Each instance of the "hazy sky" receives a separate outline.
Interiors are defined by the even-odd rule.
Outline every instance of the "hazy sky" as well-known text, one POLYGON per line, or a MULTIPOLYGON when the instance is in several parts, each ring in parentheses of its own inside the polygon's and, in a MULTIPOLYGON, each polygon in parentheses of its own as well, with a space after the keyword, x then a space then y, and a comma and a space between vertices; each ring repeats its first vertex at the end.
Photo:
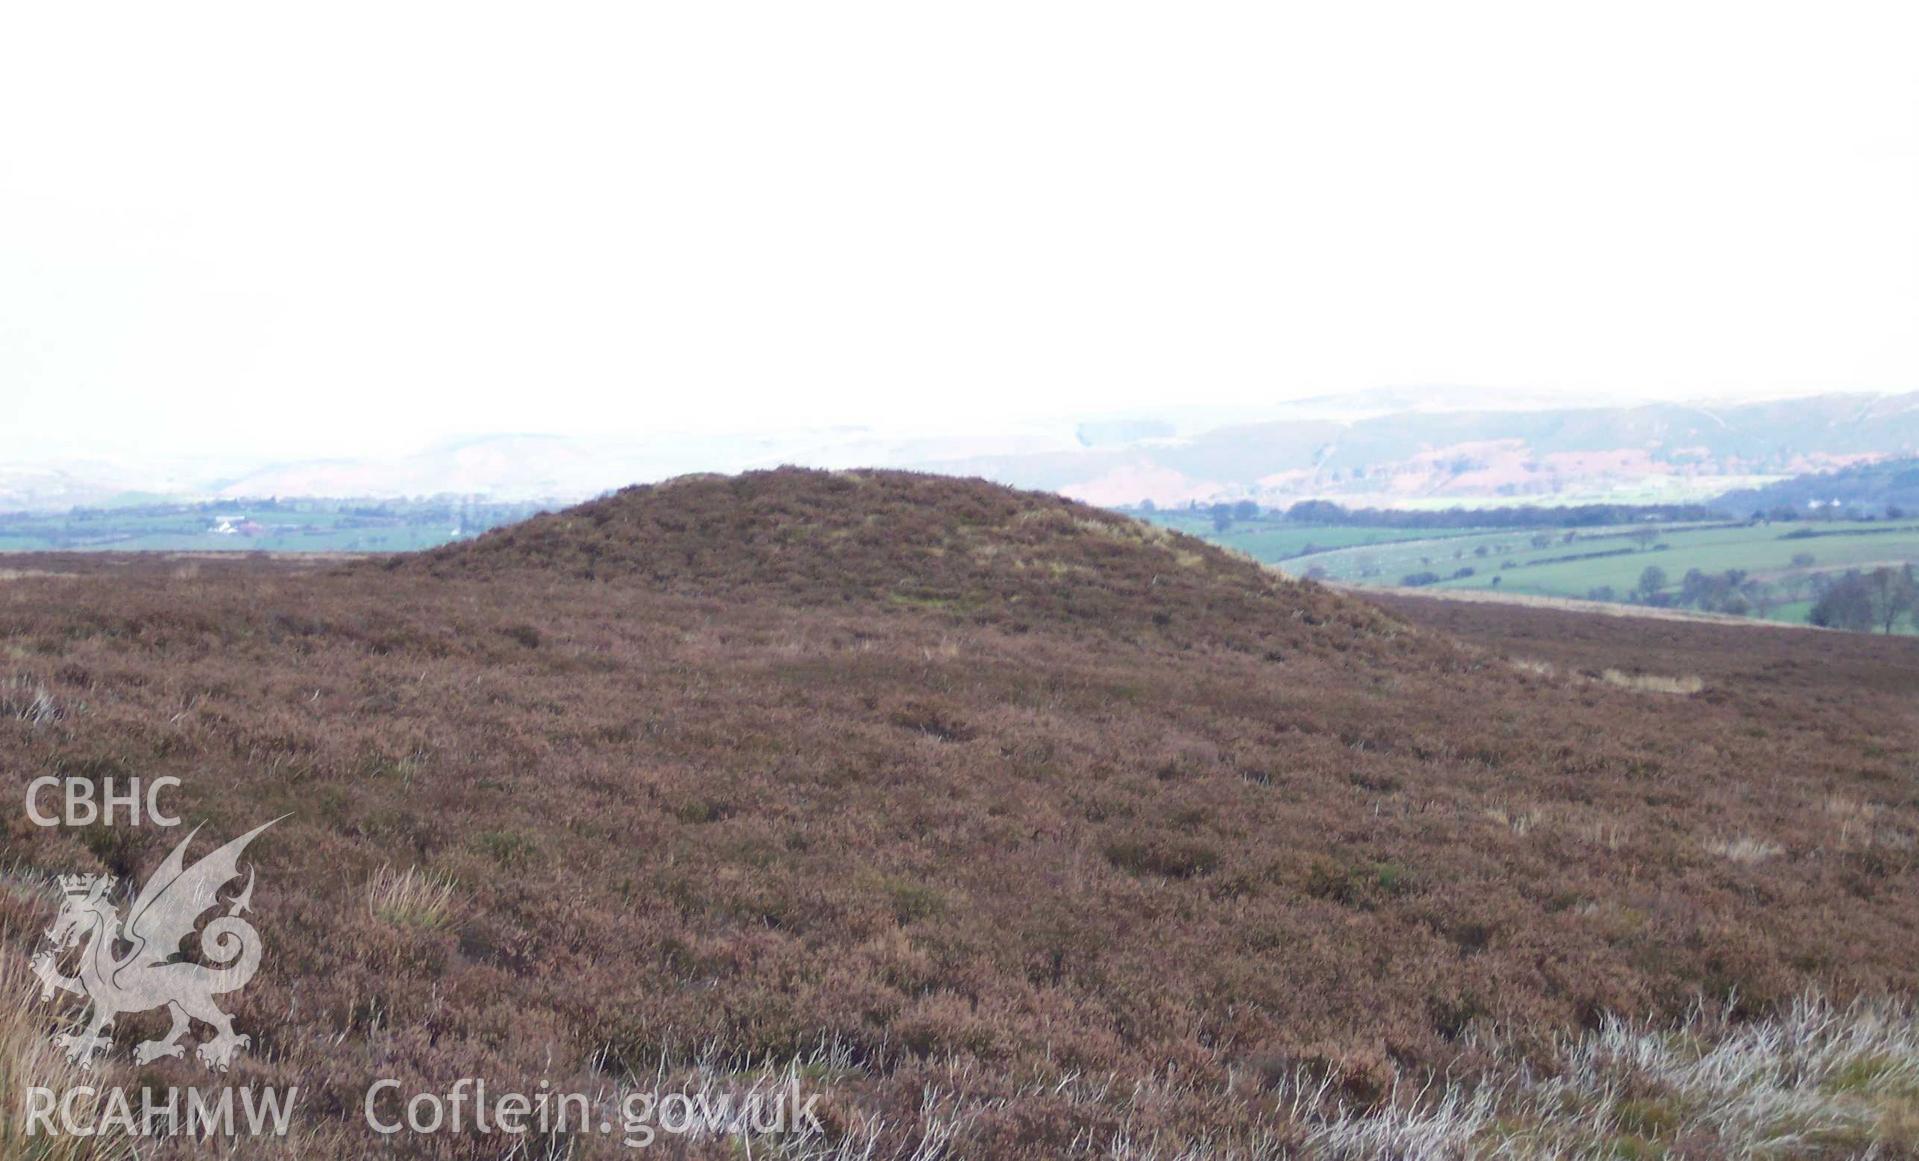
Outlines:
POLYGON ((1567 397, 1919 388, 1919 26, 1913 4, 1044 3, 268 4, 9 5, 0 34, 0 455, 390 452, 456 433, 504 430, 591 432, 822 422, 993 424, 1001 417, 1178 402, 1244 403, 1383 385, 1458 383, 1558 391, 1567 397))

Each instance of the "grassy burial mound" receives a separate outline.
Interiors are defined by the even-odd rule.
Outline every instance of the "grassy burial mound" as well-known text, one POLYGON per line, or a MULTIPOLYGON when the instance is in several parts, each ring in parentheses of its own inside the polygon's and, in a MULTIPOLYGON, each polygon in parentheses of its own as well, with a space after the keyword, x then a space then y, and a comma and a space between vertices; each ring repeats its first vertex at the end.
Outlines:
MULTIPOLYGON (((1593 1054, 1616 1019, 1686 1017, 1702 1047, 1787 1018, 1802 995, 1885 1003, 1919 984, 1911 706, 1888 696, 1847 710, 1715 673, 1692 694, 1585 678, 1574 664, 1531 665, 1174 535, 1051 497, 914 474, 783 471, 638 488, 422 555, 328 566, 101 557, 39 562, 0 586, 5 675, 0 771, 16 801, 34 776, 181 778, 177 811, 223 840, 290 812, 252 846, 264 966, 228 1008, 255 1039, 230 1076, 303 1086, 303 1156, 360 1156, 359 1098, 375 1076, 429 1091, 459 1077, 607 1093, 667 1083, 727 1087, 791 1066, 823 1097, 821 1136, 751 1144, 819 1156, 1281 1155, 1303 1145, 1351 1156, 1509 1143, 1558 1156, 1564 1130, 1600 1147, 1688 1148, 1701 1157, 1791 1132, 1835 1154, 1901 1138, 1913 1067, 1889 1033, 1847 1087, 1786 1070, 1735 1095, 1651 1073, 1616 1079, 1593 1054), (1520 1066, 1647 1106, 1554 1129, 1551 1099, 1518 1082, 1520 1066), (1484 1115, 1440 1115, 1441 1075, 1484 1115)), ((48 876, 97 869, 138 878, 179 838, 166 829, 34 827, 8 812, 0 909, 9 963, 25 960, 54 907, 48 876)), ((437 1136, 408 1143, 425 1155, 472 1157, 499 1143, 437 1136)), ((604 1140, 565 1140, 538 1155, 617 1155, 604 1140)), ((732 1157, 741 1141, 713 1139, 655 1146, 732 1157)), ((126 1075, 194 1078, 177 1060, 133 1068, 126 1075)))
POLYGON ((1206 640, 1247 650, 1265 642, 1311 645, 1320 621, 1343 618, 1354 628, 1381 622, 1368 606, 1340 601, 1198 540, 1045 493, 1021 492, 978 481, 890 471, 830 473, 789 469, 730 477, 687 477, 661 485, 632 487, 607 498, 414 557, 390 557, 387 566, 447 579, 591 579, 668 594, 770 603, 799 608, 938 613, 975 626, 1059 635, 1081 630, 1162 641, 1206 640))

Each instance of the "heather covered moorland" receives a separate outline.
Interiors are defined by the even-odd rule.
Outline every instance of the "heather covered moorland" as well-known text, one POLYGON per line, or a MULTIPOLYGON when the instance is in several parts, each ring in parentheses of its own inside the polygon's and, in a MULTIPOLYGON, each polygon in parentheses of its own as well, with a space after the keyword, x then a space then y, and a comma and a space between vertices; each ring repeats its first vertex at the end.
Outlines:
MULTIPOLYGON (((783 471, 640 487, 427 554, 338 562, 54 556, 11 559, 0 587, 0 787, 17 802, 32 777, 180 777, 183 814, 222 837, 289 815, 257 843, 255 903, 269 958, 231 1010, 256 1039, 232 1079, 299 1084, 306 1095, 290 1156, 363 1156, 359 1095, 376 1075, 426 1090, 466 1075, 616 1094, 639 1085, 743 1086, 790 1069, 823 1094, 824 1132, 799 1139, 662 1141, 657 1154, 1000 1157, 1399 1156, 1917 1155, 1919 1062, 1908 1001, 1919 984, 1917 642, 1403 602, 1382 609, 1169 532, 1048 496, 914 474, 783 471)), ((0 906, 10 982, 51 916, 50 876, 85 869, 138 877, 177 837, 158 829, 39 829, 7 811, 0 906)), ((56 1010, 26 1003, 0 1021, 0 1077, 19 1084, 56 1010)), ((502 1142, 442 1136, 405 1142, 404 1153, 502 1156, 502 1142)), ((617 1156, 608 1141, 521 1141, 519 1156, 617 1156)), ((123 1077, 186 1084, 204 1076, 179 1060, 137 1067, 120 1058, 123 1077)))

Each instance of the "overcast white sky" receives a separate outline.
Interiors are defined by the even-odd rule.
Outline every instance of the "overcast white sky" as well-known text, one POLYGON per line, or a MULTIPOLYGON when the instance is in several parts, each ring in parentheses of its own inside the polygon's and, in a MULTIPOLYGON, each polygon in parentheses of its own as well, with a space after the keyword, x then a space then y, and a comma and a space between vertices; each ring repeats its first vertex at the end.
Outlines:
POLYGON ((462 3, 10 5, 0 22, 0 455, 398 452, 450 434, 505 430, 600 432, 818 422, 993 424, 1003 417, 1171 403, 1250 403, 1329 391, 1440 382, 1563 392, 1694 396, 1919 387, 1919 24, 1912 3, 1317 4, 1125 3, 483 5, 462 3))

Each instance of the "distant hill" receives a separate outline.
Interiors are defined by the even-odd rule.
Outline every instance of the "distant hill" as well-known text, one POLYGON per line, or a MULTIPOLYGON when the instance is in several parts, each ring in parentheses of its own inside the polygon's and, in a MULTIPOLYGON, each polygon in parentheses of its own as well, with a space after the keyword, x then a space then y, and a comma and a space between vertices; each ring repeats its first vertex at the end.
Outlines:
POLYGON ((1770 510, 1781 506, 1806 511, 1819 507, 1853 508, 1863 513, 1882 515, 1893 509, 1919 513, 1919 458, 1902 458, 1880 462, 1858 465, 1834 471, 1804 475, 1758 488, 1733 490, 1720 498, 1718 504, 1730 511, 1770 510))
POLYGON ((1055 490, 1102 505, 1246 498, 1277 506, 1302 498, 1332 498, 1355 506, 1500 500, 1546 502, 1693 502, 1739 487, 1890 455, 1919 454, 1919 393, 1896 396, 1844 394, 1731 405, 1656 403, 1625 406, 1510 410, 1405 410, 1342 419, 1327 400, 1288 419, 1216 428, 1184 439, 1040 454, 987 457, 930 465, 935 470, 977 474, 1014 485, 1055 490))
POLYGON ((1377 391, 1222 410, 1182 406, 1016 422, 957 409, 938 430, 905 431, 876 426, 832 426, 772 433, 746 430, 622 435, 490 434, 403 454, 232 465, 197 477, 130 464, 0 465, 0 508, 45 509, 99 503, 129 491, 183 499, 476 496, 496 502, 572 503, 628 483, 658 481, 692 472, 766 469, 788 464, 830 469, 873 466, 982 478, 1016 487, 1056 492, 1102 506, 1253 500, 1272 507, 1322 497, 1354 507, 1483 505, 1493 503, 1689 503, 1795 476, 1891 457, 1919 455, 1919 395, 1830 394, 1760 403, 1644 403, 1570 407, 1451 388, 1377 391))

